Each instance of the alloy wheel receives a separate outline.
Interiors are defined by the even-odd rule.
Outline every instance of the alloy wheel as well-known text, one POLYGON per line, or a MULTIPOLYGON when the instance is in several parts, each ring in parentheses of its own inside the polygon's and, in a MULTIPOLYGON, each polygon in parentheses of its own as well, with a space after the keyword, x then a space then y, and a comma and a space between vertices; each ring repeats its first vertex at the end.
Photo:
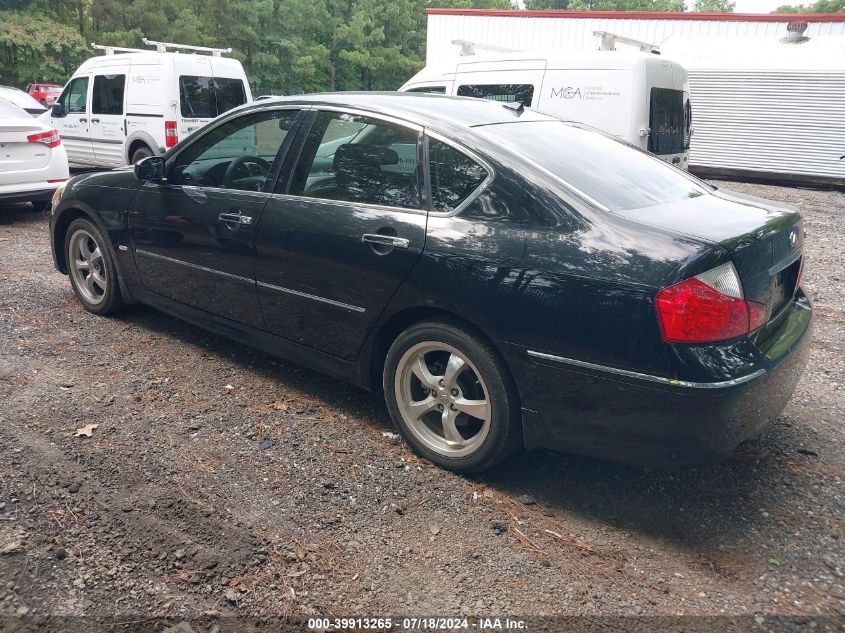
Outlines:
POLYGON ((476 367, 463 353, 448 344, 432 341, 425 341, 414 345, 405 352, 398 363, 394 384, 396 399, 402 417, 410 432, 430 449, 445 457, 462 457, 470 454, 479 448, 490 432, 491 410, 487 387, 476 367))
POLYGON ((79 229, 72 235, 69 245, 70 273, 73 277, 77 289, 90 304, 97 305, 103 301, 107 290, 107 276, 106 265, 102 250, 92 235, 87 231, 79 229))

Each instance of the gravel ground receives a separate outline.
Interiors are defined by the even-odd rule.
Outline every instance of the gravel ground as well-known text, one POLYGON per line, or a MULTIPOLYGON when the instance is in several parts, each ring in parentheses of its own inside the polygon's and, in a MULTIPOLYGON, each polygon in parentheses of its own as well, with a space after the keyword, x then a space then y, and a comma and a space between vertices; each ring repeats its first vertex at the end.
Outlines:
POLYGON ((164 627, 164 620, 270 623, 278 616, 467 615, 571 615, 747 616, 744 622, 770 629, 780 616, 817 617, 817 630, 839 626, 845 613, 845 494, 845 430, 845 193, 725 182, 731 188, 796 204, 805 212, 809 261, 805 285, 815 301, 816 327, 811 362, 790 404, 775 424, 726 463, 702 470, 670 474, 540 451, 519 455, 479 478, 458 477, 421 461, 396 439, 382 403, 372 395, 138 306, 119 318, 99 318, 84 311, 50 261, 46 217, 25 207, 3 208, 0 219, 0 616, 32 616, 6 620, 7 629, 62 616, 87 616, 164 627), (75 437, 77 428, 95 424, 90 437, 75 437))

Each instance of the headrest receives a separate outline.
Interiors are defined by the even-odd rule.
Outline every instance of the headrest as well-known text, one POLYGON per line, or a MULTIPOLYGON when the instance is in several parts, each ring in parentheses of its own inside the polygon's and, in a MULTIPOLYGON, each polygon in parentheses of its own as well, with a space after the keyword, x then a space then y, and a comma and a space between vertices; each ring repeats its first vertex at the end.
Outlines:
POLYGON ((399 161, 398 154, 390 148, 361 144, 348 144, 340 145, 336 150, 333 162, 333 168, 335 172, 366 168, 379 168, 384 165, 396 165, 399 161))

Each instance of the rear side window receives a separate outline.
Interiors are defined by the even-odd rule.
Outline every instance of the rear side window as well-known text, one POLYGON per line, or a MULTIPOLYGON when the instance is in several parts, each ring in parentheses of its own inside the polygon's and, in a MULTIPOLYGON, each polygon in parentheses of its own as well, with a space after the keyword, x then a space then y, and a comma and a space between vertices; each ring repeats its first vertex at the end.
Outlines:
POLYGON ((85 113, 87 110, 86 105, 88 86, 88 77, 79 77, 72 80, 68 85, 58 100, 66 113, 85 113))
POLYGON ((677 90, 661 88, 652 88, 651 93, 650 116, 650 132, 648 146, 649 151, 658 155, 677 154, 689 149, 689 101, 684 92, 677 90))
POLYGON ((530 106, 533 100, 534 88, 532 84, 478 84, 474 85, 460 85, 456 95, 487 99, 494 101, 507 103, 518 102, 526 106, 530 106))
POLYGON ((246 95, 243 83, 240 79, 216 78, 201 76, 190 76, 184 75, 179 78, 181 116, 188 118, 214 118, 225 112, 246 102, 246 95))
POLYGON ((125 79, 125 75, 121 74, 117 75, 95 75, 93 85, 92 114, 117 115, 123 115, 125 79))
POLYGON ((465 154, 451 146, 437 140, 429 139, 429 153, 432 196, 432 209, 437 212, 449 213, 456 209, 484 182, 488 175, 487 169, 465 154))
POLYGON ((390 122, 338 112, 320 112, 310 131, 295 171, 290 193, 307 197, 407 208, 420 208, 418 157, 419 132, 390 122))

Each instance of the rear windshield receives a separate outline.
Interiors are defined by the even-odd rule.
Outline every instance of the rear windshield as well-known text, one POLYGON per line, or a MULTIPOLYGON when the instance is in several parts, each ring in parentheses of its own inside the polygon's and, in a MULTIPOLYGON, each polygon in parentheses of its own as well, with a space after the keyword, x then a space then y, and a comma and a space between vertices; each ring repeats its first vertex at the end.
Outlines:
POLYGON ((557 121, 521 122, 475 127, 477 132, 528 158, 610 211, 618 211, 656 206, 702 195, 707 191, 705 186, 697 183, 666 163, 599 132, 557 121))
POLYGON ((43 88, 43 91, 49 94, 57 94, 62 92, 62 87, 60 86, 47 86, 43 88))
POLYGON ((181 116, 188 118, 214 118, 225 112, 246 102, 246 95, 243 83, 241 79, 217 78, 198 76, 183 76, 179 78, 181 116))
POLYGON ((27 116, 27 113, 20 108, 0 96, 0 118, 21 118, 27 116))

